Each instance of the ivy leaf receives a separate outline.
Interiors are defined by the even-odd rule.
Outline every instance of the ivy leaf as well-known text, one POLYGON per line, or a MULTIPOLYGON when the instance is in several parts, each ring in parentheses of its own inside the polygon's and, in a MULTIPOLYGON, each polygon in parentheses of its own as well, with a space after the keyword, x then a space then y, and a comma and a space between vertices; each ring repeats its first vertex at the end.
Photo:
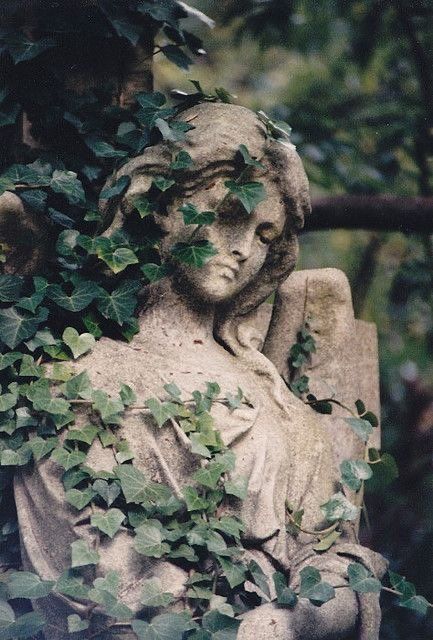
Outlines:
POLYGON ((104 291, 99 295, 97 305, 99 310, 105 318, 113 320, 121 325, 133 315, 137 302, 136 295, 141 286, 139 281, 133 280, 127 280, 110 294, 104 291))
POLYGON ((171 127, 166 120, 156 117, 154 123, 154 127, 158 128, 164 140, 167 140, 173 142, 177 142, 184 139, 185 136, 183 132, 171 127))
POLYGON ((59 306, 69 311, 76 312, 82 311, 85 308, 97 297, 101 290, 99 286, 95 283, 91 281, 85 281, 79 283, 73 290, 70 295, 66 294, 60 285, 55 284, 51 286, 48 294, 49 298, 59 306))
POLYGON ((197 490, 193 487, 188 486, 183 488, 183 496, 184 496, 188 511, 199 511, 206 510, 209 505, 208 501, 203 498, 199 496, 197 490))
POLYGON ((141 471, 132 465, 121 465, 117 467, 116 474, 120 481, 123 494, 127 503, 135 503, 139 504, 146 501, 155 502, 159 502, 167 500, 171 497, 171 492, 169 488, 162 484, 153 482, 147 479, 141 471))
POLYGON ((102 421, 108 424, 119 424, 122 418, 122 414, 124 410, 124 406, 120 399, 116 399, 110 398, 107 393, 101 390, 93 390, 92 395, 93 409, 99 412, 102 421))
POLYGON ((150 623, 140 620, 132 620, 132 627, 133 630, 140 640, 182 640, 184 632, 190 628, 190 622, 183 614, 168 613, 162 614, 153 618, 150 623))
POLYGON ((332 523, 341 520, 355 520, 357 517, 359 512, 359 508, 353 505, 340 491, 332 496, 328 502, 320 506, 322 512, 328 521, 332 523))
POLYGON ((76 509, 81 510, 88 505, 95 496, 95 492, 89 487, 82 491, 75 488, 68 490, 65 495, 67 502, 76 508, 76 509))
POLYGON ((45 308, 40 308, 37 314, 33 316, 25 316, 19 313, 14 307, 4 309, 0 309, 0 340, 10 348, 13 349, 24 340, 34 335, 41 323, 47 319, 49 311, 45 308))
POLYGON ((348 573, 350 587, 355 591, 361 593, 379 593, 382 587, 381 582, 372 575, 370 571, 360 563, 351 563, 348 567, 347 571, 348 573))
POLYGON ((1 462, 0 466, 25 466, 29 462, 31 455, 31 450, 26 444, 16 450, 6 449, 1 452, 1 462))
POLYGON ((96 513, 91 516, 91 525, 97 528, 111 538, 116 534, 125 518, 125 514, 117 508, 113 508, 103 513, 96 513))
POLYGON ((120 391, 120 397, 122 401, 125 406, 129 406, 135 403, 137 399, 137 397, 133 389, 128 385, 124 383, 122 383, 120 391))
POLYGON ((296 593, 287 585, 286 577, 280 572, 276 572, 272 575, 277 597, 277 601, 279 605, 289 607, 287 608, 292 608, 296 605, 298 601, 298 597, 296 593))
POLYGON ((6 626, 0 629, 0 640, 15 640, 18 638, 28 638, 33 637, 41 631, 45 625, 45 618, 39 613, 35 612, 31 612, 20 616, 17 620, 6 626))
POLYGON ((156 205, 149 200, 146 196, 142 195, 132 197, 130 201, 132 205, 138 212, 141 218, 143 219, 149 215, 153 214, 156 210, 156 205))
POLYGON ((139 40, 142 35, 143 31, 140 25, 136 25, 129 21, 118 19, 109 19, 116 32, 118 36, 126 38, 135 48, 139 40))
POLYGON ((399 600, 399 606, 414 610, 423 615, 425 615, 430 607, 429 602, 422 596, 416 595, 415 586, 404 577, 392 571, 388 571, 388 573, 392 587, 400 593, 399 600))
POLYGON ((266 191, 262 183, 256 182, 252 182, 240 184, 234 181, 227 181, 224 183, 232 195, 238 198, 249 215, 255 207, 267 197, 266 191))
POLYGON ((98 434, 98 429, 93 425, 89 424, 80 429, 73 429, 67 432, 66 439, 67 441, 82 442, 90 446, 93 442, 98 434))
POLYGON ((8 352, 10 353, 0 354, 0 371, 1 371, 5 369, 21 359, 23 354, 18 352, 8 352))
POLYGON ((166 56, 168 60, 184 70, 188 70, 190 65, 192 64, 192 60, 176 45, 167 45, 160 48, 161 52, 166 56))
POLYGON ((135 531, 136 535, 134 539, 134 547, 138 553, 150 557, 161 558, 162 556, 170 551, 169 545, 163 542, 163 539, 161 529, 153 524, 147 522, 138 527, 135 531))
POLYGON ((370 435, 372 434, 373 428, 370 422, 361 418, 345 418, 345 421, 360 438, 365 442, 367 442, 370 435))
POLYGON ((108 507, 110 507, 120 494, 121 490, 118 484, 115 482, 108 483, 106 480, 100 479, 96 479, 92 486, 93 490, 105 501, 108 507))
POLYGON ((71 546, 72 560, 71 567, 74 568, 84 566, 97 564, 100 559, 99 554, 95 551, 89 548, 88 543, 84 540, 78 540, 70 544, 71 546))
POLYGON ((212 640, 236 640, 238 631, 241 621, 240 619, 225 615, 217 610, 213 610, 206 613, 203 617, 203 629, 211 633, 212 640))
POLYGON ((165 264, 159 265, 153 263, 149 263, 141 266, 141 270, 148 280, 152 283, 157 281, 168 275, 171 271, 169 266, 165 264))
POLYGON ((242 143, 239 147, 239 151, 244 161, 245 165, 253 167, 258 168, 264 169, 264 165, 259 161, 258 161, 251 156, 247 147, 243 144, 242 143))
POLYGON ((86 198, 84 190, 81 181, 77 178, 77 174, 72 171, 55 170, 52 175, 51 186, 52 190, 64 196, 71 205, 84 205, 86 198))
POLYGON ((193 475, 193 479, 198 482, 198 483, 211 489, 215 489, 217 486, 224 468, 220 464, 211 462, 208 466, 198 470, 193 475))
POLYGON ((7 49, 12 57, 15 64, 31 60, 50 48, 54 47, 56 43, 53 39, 48 37, 37 40, 30 40, 25 34, 18 32, 14 32, 6 36, 7 49))
POLYGON ((6 628, 15 621, 15 615, 14 611, 10 605, 6 602, 0 599, 0 632, 6 628))
POLYGON ((18 598, 29 598, 29 599, 45 597, 51 592, 55 582, 53 581, 43 581, 34 573, 23 571, 18 572, 14 572, 8 575, 8 581, 7 585, 9 594, 9 598, 13 599, 18 598))
POLYGON ((64 343, 68 346, 72 353, 75 360, 92 349, 96 342, 94 336, 89 333, 84 333, 80 335, 77 330, 71 327, 67 327, 63 333, 62 338, 64 343))
POLYGON ((313 549, 318 552, 327 551, 338 539, 342 533, 334 530, 324 537, 317 543, 313 545, 313 549))
POLYGON ((323 581, 322 581, 320 573, 315 567, 307 566, 300 571, 301 582, 299 595, 300 597, 309 599, 312 604, 319 606, 335 597, 335 590, 331 585, 323 581))
POLYGON ((95 588, 89 591, 89 597, 92 601, 102 605, 109 616, 118 620, 131 620, 133 613, 131 609, 121 602, 118 601, 116 596, 104 589, 95 588))
POLYGON ((228 480, 224 483, 224 489, 226 494, 234 496, 242 500, 246 499, 248 491, 248 478, 244 476, 239 476, 239 477, 228 480))
POLYGON ((100 237, 95 240, 95 247, 97 256, 106 263, 115 274, 122 272, 127 266, 138 263, 138 259, 134 252, 130 248, 122 247, 116 247, 116 244, 112 242, 109 238, 104 237, 100 237))
POLYGON ((0 302, 15 302, 19 300, 21 291, 23 284, 23 278, 18 276, 5 274, 6 275, 0 275, 0 302))
POLYGON ((81 618, 78 614, 72 614, 67 617, 68 629, 68 633, 75 633, 83 631, 89 628, 89 621, 81 618))
POLYGON ((89 589, 86 585, 85 587, 83 577, 76 575, 71 569, 63 573, 58 580, 55 587, 55 591, 64 595, 69 596, 74 599, 79 598, 87 598, 89 589))
POLYGON ((202 240, 189 243, 176 243, 171 250, 172 255, 180 262, 198 268, 204 266, 213 256, 217 255, 218 252, 212 243, 206 240, 202 240))
POLYGON ((361 487, 363 481, 372 477, 372 471, 370 466, 363 460, 345 460, 341 463, 340 467, 342 482, 351 489, 357 492, 361 487))
POLYGON ((249 576, 253 583, 259 587, 262 592, 266 595, 269 600, 271 599, 271 595, 268 582, 268 578, 259 565, 252 559, 248 564, 248 568, 249 576))
POLYGON ((246 579, 246 572, 245 567, 242 566, 233 562, 232 559, 228 559, 223 557, 219 557, 218 560, 219 563, 224 572, 224 575, 227 580, 229 584, 231 589, 233 589, 237 586, 244 583, 246 579))
POLYGON ((79 398, 88 400, 91 396, 91 383, 87 371, 83 371, 75 376, 69 378, 62 387, 62 391, 67 399, 77 399, 79 398))
POLYGON ((35 460, 38 461, 50 453, 55 449, 58 444, 58 437, 47 438, 43 438, 39 436, 30 439, 28 444, 33 454, 35 460))
POLYGON ((64 448, 55 449, 51 455, 50 459, 55 461, 67 470, 68 470, 83 463, 86 459, 86 454, 80 451, 69 451, 64 448))
POLYGON ((113 197, 122 195, 130 184, 130 176, 121 176, 112 186, 106 187, 101 191, 100 196, 101 199, 110 199, 113 197))
POLYGON ((140 602, 147 607, 154 607, 167 606, 173 602, 174 598, 173 594, 165 591, 159 578, 154 577, 143 581, 143 587, 140 602))
POLYGON ((377 462, 372 467, 373 474, 367 485, 369 491, 376 490, 381 490, 395 480, 399 475, 397 464, 393 456, 387 453, 380 454, 373 449, 369 449, 370 460, 376 458, 377 462), (378 456, 373 456, 373 450, 378 456))
POLYGON ((162 192, 166 191, 176 184, 175 180, 170 178, 166 178, 163 176, 156 176, 153 180, 152 184, 159 190, 162 192))
POLYGON ((115 149, 112 145, 100 138, 95 135, 89 135, 84 137, 84 141, 88 148, 93 152, 96 157, 101 158, 122 158, 128 155, 128 152, 120 149, 115 149))
POLYGON ((39 213, 43 213, 45 211, 48 195, 45 191, 37 189, 32 189, 34 190, 22 191, 19 194, 20 198, 22 199, 24 203, 35 211, 39 213))
POLYGON ((170 165, 171 170, 182 170, 190 168, 193 164, 193 161, 189 153, 182 149, 177 155, 174 161, 170 165))
POLYGON ((168 420, 176 415, 179 409, 177 405, 173 403, 169 402, 161 402, 155 398, 151 398, 146 400, 145 404, 149 409, 152 415, 157 423, 159 427, 162 427, 168 420))
POLYGON ((209 225, 213 223, 216 218, 216 214, 211 211, 199 212, 195 205, 189 203, 181 206, 179 209, 183 214, 183 218, 185 225, 197 224, 198 225, 209 225))
POLYGON ((5 412, 12 408, 16 405, 17 401, 17 395, 13 393, 8 393, 0 396, 0 412, 5 412))

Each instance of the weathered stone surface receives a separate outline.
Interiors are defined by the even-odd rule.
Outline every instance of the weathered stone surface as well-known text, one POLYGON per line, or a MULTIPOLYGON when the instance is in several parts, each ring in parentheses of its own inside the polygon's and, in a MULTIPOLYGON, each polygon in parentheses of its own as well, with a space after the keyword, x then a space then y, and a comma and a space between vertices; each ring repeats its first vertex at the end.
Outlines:
MULTIPOLYGON (((285 572, 294 588, 298 587, 300 569, 313 564, 334 584, 345 584, 347 565, 355 559, 379 576, 384 572, 383 559, 358 544, 352 527, 346 528, 332 550, 317 555, 312 548, 317 537, 308 532, 326 527, 320 508, 338 489, 339 474, 334 461, 331 439, 321 417, 288 390, 273 363, 256 349, 250 334, 238 321, 259 306, 293 270, 297 253, 296 232, 309 208, 307 181, 294 147, 267 139, 264 128, 254 114, 240 107, 218 104, 197 106, 182 115, 196 127, 188 134, 185 147, 194 160, 193 168, 185 172, 181 187, 166 203, 166 211, 154 216, 166 232, 162 253, 168 259, 172 244, 189 239, 193 228, 187 229, 178 210, 183 202, 192 202, 200 211, 219 210, 215 224, 199 228, 194 239, 211 240, 219 252, 201 269, 183 266, 150 290, 140 318, 140 332, 129 345, 102 338, 93 351, 75 364, 76 372, 86 369, 94 386, 116 395, 121 382, 131 385, 140 400, 161 395, 163 384, 174 381, 186 397, 209 381, 216 381, 224 392, 241 388, 249 402, 233 412, 220 403, 211 412, 223 439, 236 455, 235 474, 248 477, 248 498, 227 503, 220 514, 235 514, 244 521, 249 553, 270 578, 276 567, 285 572), (253 156, 260 157, 266 171, 254 170, 250 178, 262 181, 269 196, 247 216, 237 201, 226 197, 225 181, 239 175, 238 145, 245 144, 253 156), (303 531, 295 538, 287 532, 287 502, 304 511, 303 531)), ((22 473, 16 482, 16 500, 20 523, 25 566, 47 579, 55 578, 69 563, 68 549, 71 542, 81 538, 96 546, 98 536, 89 523, 90 511, 78 514, 65 502, 60 466, 45 459, 22 473)), ((264 605, 245 617, 239 637, 288 640, 338 640, 349 634, 359 640, 378 640, 380 616, 377 596, 355 596, 343 588, 336 599, 319 609, 307 602, 291 611, 264 605)), ((134 454, 134 464, 153 480, 167 483, 177 497, 200 464, 182 430, 171 422, 157 429, 148 411, 130 412, 117 433, 128 441, 134 454)), ((97 573, 114 567, 120 572, 122 600, 135 610, 140 607, 139 598, 143 580, 156 574, 169 589, 182 592, 187 574, 168 560, 153 560, 136 554, 129 533, 125 531, 99 545, 101 560, 97 573)), ((121 174, 131 175, 131 184, 123 199, 107 213, 108 232, 127 224, 133 197, 146 193, 154 176, 166 174, 174 148, 162 144, 122 168, 121 174)), ((42 607, 52 616, 55 611, 57 628, 64 628, 66 612, 81 611, 85 603, 49 597, 42 607)), ((95 441, 86 460, 93 469, 111 470, 116 463, 109 448, 105 449, 95 441)), ((54 628, 46 640, 65 640, 69 635, 54 628)), ((284 338, 282 352, 291 343, 284 338)), ((128 638, 119 631, 112 637, 128 638)), ((319 314, 331 312, 322 306, 319 314)))

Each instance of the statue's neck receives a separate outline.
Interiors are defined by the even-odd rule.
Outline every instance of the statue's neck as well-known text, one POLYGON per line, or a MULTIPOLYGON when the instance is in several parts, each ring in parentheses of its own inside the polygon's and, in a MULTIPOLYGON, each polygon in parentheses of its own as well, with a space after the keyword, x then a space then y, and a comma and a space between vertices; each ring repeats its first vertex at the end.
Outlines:
POLYGON ((158 289, 150 305, 144 310, 139 319, 140 335, 153 336, 156 340, 160 337, 171 340, 195 343, 200 342, 207 342, 213 339, 214 309, 213 305, 196 304, 174 289, 172 284, 168 282, 158 289))

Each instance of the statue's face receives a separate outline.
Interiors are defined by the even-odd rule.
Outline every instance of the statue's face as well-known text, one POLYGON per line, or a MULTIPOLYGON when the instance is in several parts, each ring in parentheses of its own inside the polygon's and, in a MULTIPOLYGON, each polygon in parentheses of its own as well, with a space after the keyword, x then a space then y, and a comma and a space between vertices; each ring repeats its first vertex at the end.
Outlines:
MULTIPOLYGON (((282 234, 285 221, 285 212, 280 193, 273 182, 266 180, 265 185, 267 197, 251 214, 247 214, 241 203, 231 197, 219 208, 216 221, 211 225, 201 228, 197 238, 209 240, 219 252, 202 267, 196 268, 180 265, 183 287, 195 297, 209 303, 217 303, 229 300, 245 287, 259 272, 265 261, 270 243, 282 234)), ((190 200, 200 211, 215 210, 223 194, 228 190, 223 187, 223 180, 218 180, 214 185, 199 194, 199 198, 190 200)), ((191 235, 191 226, 187 231, 191 235)))

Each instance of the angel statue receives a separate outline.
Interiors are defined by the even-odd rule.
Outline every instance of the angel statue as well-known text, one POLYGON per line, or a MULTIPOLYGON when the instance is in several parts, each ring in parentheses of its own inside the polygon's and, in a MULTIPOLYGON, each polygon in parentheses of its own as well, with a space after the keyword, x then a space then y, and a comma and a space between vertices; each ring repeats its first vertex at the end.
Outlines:
MULTIPOLYGON (((224 403, 214 403, 211 416, 225 446, 236 455, 235 476, 246 478, 246 498, 223 502, 218 515, 237 516, 243 524, 242 540, 246 557, 254 561, 269 579, 276 572, 282 573, 291 589, 298 589, 302 568, 318 568, 324 581, 335 587, 335 596, 320 607, 303 598, 292 608, 265 601, 243 615, 238 640, 379 640, 380 611, 377 593, 357 593, 348 587, 347 565, 355 561, 380 578, 386 566, 382 557, 358 543, 354 526, 343 526, 341 535, 327 551, 316 552, 314 532, 329 527, 320 507, 342 488, 330 436, 321 416, 290 391, 274 364, 258 349, 247 319, 271 296, 295 268, 298 251, 297 234, 310 210, 308 182, 294 145, 271 137, 267 126, 255 113, 240 106, 207 102, 190 108, 180 115, 191 127, 182 146, 192 160, 175 186, 163 193, 152 218, 162 235, 161 252, 167 274, 143 291, 138 333, 129 344, 103 337, 91 352, 74 363, 75 374, 86 370, 94 387, 116 396, 120 381, 130 386, 138 398, 160 397, 163 386, 174 383, 186 397, 212 380, 223 390, 241 389, 246 402, 234 411, 224 403), (173 247, 189 245, 192 236, 196 244, 213 248, 203 267, 177 260, 173 247), (187 203, 200 212, 215 212, 212 224, 186 225, 182 211, 187 203), (288 505, 303 513, 302 528, 293 536, 289 523, 288 505), (245 169, 257 191, 252 203, 239 189, 245 169)), ((90 522, 93 512, 90 505, 78 513, 66 500, 61 467, 52 459, 45 458, 17 474, 15 489, 24 569, 38 574, 44 580, 56 580, 70 564, 70 545, 82 539, 99 553, 100 563, 87 571, 94 578, 114 569, 120 575, 119 600, 138 612, 143 581, 156 576, 165 591, 175 594, 177 611, 190 574, 181 561, 167 557, 151 558, 139 554, 133 546, 131 532, 123 526, 113 538, 106 536, 99 540, 90 522)), ((203 463, 191 450, 190 442, 173 419, 159 428, 148 411, 130 411, 117 429, 117 436, 128 442, 133 455, 132 464, 151 481, 169 486, 174 496, 182 500, 183 489, 203 463)), ((169 177, 174 144, 166 141, 148 149, 120 169, 115 180, 129 176, 129 187, 117 201, 104 202, 106 235, 128 227, 137 198, 145 197, 156 180, 169 177)), ((48 618, 47 640, 69 639, 66 622, 68 614, 89 612, 89 603, 79 597, 51 594, 35 604, 48 618)), ((95 471, 111 472, 116 463, 111 450, 95 439, 88 452, 86 465, 95 471)), ((128 624, 114 626, 101 635, 96 632, 104 614, 93 605, 90 629, 76 637, 136 638, 128 624)))

